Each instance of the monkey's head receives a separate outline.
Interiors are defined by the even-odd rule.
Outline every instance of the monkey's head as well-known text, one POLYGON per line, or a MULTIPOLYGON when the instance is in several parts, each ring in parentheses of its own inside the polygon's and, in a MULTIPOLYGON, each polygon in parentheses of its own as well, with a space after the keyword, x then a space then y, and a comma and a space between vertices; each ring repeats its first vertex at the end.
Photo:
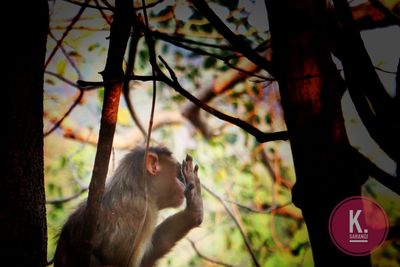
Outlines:
POLYGON ((157 149, 151 149, 146 156, 146 164, 147 178, 151 187, 151 192, 159 208, 162 209, 169 207, 179 207, 184 201, 185 197, 184 192, 185 188, 184 179, 181 172, 181 166, 177 160, 173 157, 171 152, 167 153, 158 153, 157 149))

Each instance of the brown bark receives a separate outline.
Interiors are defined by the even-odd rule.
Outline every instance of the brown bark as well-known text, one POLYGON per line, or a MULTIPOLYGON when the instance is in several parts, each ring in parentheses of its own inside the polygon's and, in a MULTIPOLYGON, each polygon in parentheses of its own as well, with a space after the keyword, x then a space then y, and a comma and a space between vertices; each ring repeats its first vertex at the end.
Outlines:
POLYGON ((84 216, 85 220, 84 229, 81 237, 84 245, 79 256, 82 259, 81 266, 90 266, 90 257, 93 247, 93 239, 98 220, 98 215, 100 207, 100 202, 104 191, 110 156, 112 148, 114 134, 116 125, 119 102, 123 84, 122 83, 124 75, 122 68, 123 59, 125 52, 131 28, 131 17, 133 13, 133 7, 131 2, 126 0, 120 0, 116 2, 114 18, 111 26, 110 35, 110 42, 105 70, 102 73, 104 81, 116 80, 118 82, 109 83, 105 86, 105 90, 99 136, 94 166, 91 181, 89 187, 89 193, 84 216))
POLYGON ((272 40, 273 59, 281 94, 285 118, 289 134, 296 173, 296 183, 292 191, 293 202, 302 210, 307 226, 312 247, 315 266, 370 266, 369 257, 352 257, 341 252, 331 241, 328 231, 328 222, 331 211, 339 201, 348 196, 361 194, 361 186, 367 177, 357 169, 351 154, 342 116, 340 101, 343 88, 339 75, 331 58, 327 43, 325 20, 327 16, 327 11, 323 1, 312 0, 296 1, 292 0, 288 1, 273 0, 266 2, 269 17, 272 40), (287 18, 295 23, 287 23, 287 18))
POLYGON ((47 246, 47 236, 44 183, 43 160, 43 79, 46 48, 46 40, 49 22, 47 0, 33 2, 29 1, 22 6, 13 6, 6 9, 14 14, 9 18, 3 34, 5 46, 3 50, 4 56, 2 60, 5 83, 3 81, 3 103, 2 148, 0 190, 0 244, 2 248, 0 254, 1 266, 44 266, 46 262, 47 246))

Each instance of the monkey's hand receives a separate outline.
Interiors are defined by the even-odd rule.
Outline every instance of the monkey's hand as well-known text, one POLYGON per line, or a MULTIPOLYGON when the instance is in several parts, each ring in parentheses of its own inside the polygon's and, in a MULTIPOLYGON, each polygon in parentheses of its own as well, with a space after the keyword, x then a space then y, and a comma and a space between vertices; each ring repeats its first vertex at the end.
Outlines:
POLYGON ((195 227, 201 225, 203 218, 203 203, 201 195, 201 184, 198 175, 198 165, 193 166, 193 160, 191 156, 187 154, 186 160, 183 161, 182 166, 183 173, 186 179, 186 188, 185 192, 186 202, 186 207, 185 212, 190 216, 188 216, 193 223, 195 227))

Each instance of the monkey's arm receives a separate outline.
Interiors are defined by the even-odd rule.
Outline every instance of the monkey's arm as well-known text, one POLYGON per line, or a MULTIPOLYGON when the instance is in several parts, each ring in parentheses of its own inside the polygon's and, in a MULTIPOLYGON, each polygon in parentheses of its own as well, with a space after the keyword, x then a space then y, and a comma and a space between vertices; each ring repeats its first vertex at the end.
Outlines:
POLYGON ((154 265, 156 261, 162 257, 170 251, 174 247, 175 243, 181 239, 193 228, 197 226, 194 222, 192 215, 188 211, 184 210, 173 215, 164 220, 156 229, 153 235, 152 240, 152 245, 144 256, 141 263, 141 267, 149 267, 154 265))
POLYGON ((181 239, 192 229, 200 225, 203 219, 203 205, 201 195, 201 185, 198 176, 198 168, 197 164, 193 169, 193 163, 192 159, 189 155, 183 163, 183 171, 186 178, 187 182, 192 184, 189 190, 185 194, 187 202, 185 210, 179 212, 169 217, 158 226, 155 231, 152 238, 152 246, 145 254, 140 267, 148 267, 153 266, 155 262, 171 250, 177 241, 181 239))

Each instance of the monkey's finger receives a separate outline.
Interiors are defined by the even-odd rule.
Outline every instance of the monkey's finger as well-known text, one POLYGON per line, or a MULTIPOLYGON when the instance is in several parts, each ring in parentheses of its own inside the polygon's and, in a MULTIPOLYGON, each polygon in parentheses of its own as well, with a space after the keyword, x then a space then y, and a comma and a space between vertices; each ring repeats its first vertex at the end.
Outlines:
POLYGON ((198 174, 199 166, 196 164, 194 168, 194 172, 195 176, 194 174, 194 179, 196 183, 196 187, 197 186, 199 185, 199 181, 198 174))
POLYGON ((186 161, 193 161, 193 159, 188 153, 186 156, 186 161))
POLYGON ((196 163, 195 170, 195 178, 194 178, 196 186, 196 190, 199 195, 201 194, 201 184, 200 180, 198 176, 198 170, 199 168, 197 164, 196 163))
POLYGON ((192 170, 193 170, 193 159, 188 153, 186 156, 186 161, 188 164, 189 171, 192 170))
POLYGON ((189 181, 188 176, 187 169, 187 165, 185 160, 183 160, 181 166, 182 164, 182 170, 181 168, 184 178, 185 178, 185 182, 188 183, 188 179, 189 181))

